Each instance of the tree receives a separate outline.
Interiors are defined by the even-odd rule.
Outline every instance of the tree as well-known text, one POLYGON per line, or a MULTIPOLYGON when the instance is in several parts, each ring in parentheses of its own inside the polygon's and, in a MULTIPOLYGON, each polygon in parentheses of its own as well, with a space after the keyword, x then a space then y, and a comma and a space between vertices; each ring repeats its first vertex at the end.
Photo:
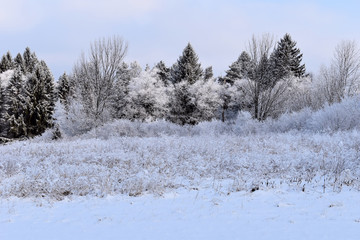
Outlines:
POLYGON ((111 109, 112 117, 119 119, 128 118, 126 111, 126 108, 129 103, 128 101, 129 87, 130 81, 134 78, 139 77, 142 71, 141 66, 136 62, 131 63, 130 66, 124 62, 120 66, 117 73, 116 77, 116 81, 114 85, 114 94, 111 99, 112 105, 111 109))
POLYGON ((163 81, 164 85, 167 86, 169 85, 169 82, 171 78, 170 70, 171 69, 167 67, 163 61, 161 61, 155 65, 156 70, 157 68, 156 72, 160 80, 163 81))
POLYGON ((203 74, 200 63, 198 63, 198 57, 195 52, 190 43, 184 49, 182 54, 177 61, 173 66, 171 70, 171 77, 174 89, 173 89, 171 97, 169 120, 182 125, 187 124, 195 124, 199 122, 195 115, 196 105, 194 97, 191 93, 190 86, 194 84, 202 78, 203 74))
POLYGON ((335 102, 340 102, 344 97, 353 95, 360 92, 360 51, 355 41, 343 41, 336 46, 334 56, 331 63, 330 67, 322 67, 321 71, 320 78, 321 83, 324 97, 327 102, 331 104, 335 102))
POLYGON ((67 111, 69 106, 70 91, 70 87, 69 76, 65 73, 59 78, 58 83, 57 90, 57 94, 59 98, 61 105, 62 103, 67 111))
POLYGON ((220 97, 222 88, 218 81, 214 79, 210 79, 206 80, 205 79, 196 82, 195 84, 191 85, 189 90, 194 100, 194 104, 196 107, 195 111, 193 114, 197 122, 206 121, 211 121, 216 117, 218 110, 223 103, 220 97))
POLYGON ((226 72, 226 74, 224 78, 225 82, 231 84, 229 85, 233 85, 236 80, 240 80, 241 79, 250 77, 253 71, 254 66, 249 55, 246 51, 243 51, 237 60, 230 65, 229 68, 226 72))
POLYGON ((96 41, 91 44, 89 53, 87 57, 83 54, 74 68, 74 81, 76 83, 76 89, 79 93, 79 98, 85 109, 88 118, 90 118, 93 122, 94 126, 101 124, 107 120, 110 116, 113 98, 115 93, 114 88, 117 78, 118 70, 122 63, 127 51, 127 45, 119 36, 106 39, 104 38, 96 41))
POLYGON ((4 135, 5 127, 6 122, 4 116, 5 118, 5 111, 6 107, 5 102, 5 91, 2 82, 1 77, 0 80, 0 136, 4 135))
POLYGON ((189 124, 193 125, 198 123, 198 120, 195 115, 196 107, 194 95, 190 92, 190 86, 187 81, 181 81, 181 82, 174 84, 174 89, 170 97, 170 112, 168 118, 169 121, 182 125, 189 124))
POLYGON ((5 115, 5 119, 7 123, 7 136, 11 138, 17 138, 27 136, 27 127, 25 123, 25 118, 24 114, 26 114, 28 105, 27 98, 25 94, 24 85, 24 79, 23 81, 24 76, 20 67, 18 67, 11 78, 8 85, 6 89, 7 97, 6 102, 7 100, 7 107, 5 115))
POLYGON ((14 68, 14 63, 10 52, 8 50, 7 54, 3 55, 3 56, 0 63, 0 73, 14 68))
POLYGON ((199 62, 198 64, 198 57, 191 45, 189 42, 188 44, 183 51, 182 55, 178 59, 176 64, 174 64, 172 68, 171 73, 172 82, 175 84, 180 82, 187 81, 189 85, 190 84, 193 84, 200 79, 203 75, 203 71, 199 62))
POLYGON ((247 78, 247 84, 243 84, 243 89, 245 94, 246 104, 252 113, 253 118, 262 121, 269 117, 277 117, 282 112, 284 104, 288 97, 288 89, 291 83, 291 78, 284 78, 280 79, 273 74, 273 66, 270 58, 271 54, 271 50, 273 47, 273 38, 269 35, 264 35, 260 38, 253 37, 248 46, 248 50, 254 69, 252 73, 247 78))
POLYGON ((285 34, 283 38, 278 42, 277 46, 271 56, 273 75, 279 79, 283 78, 292 73, 295 77, 304 77, 305 73, 305 64, 301 64, 303 54, 302 56, 299 49, 296 46, 296 42, 292 40, 291 36, 289 34, 285 34))
POLYGON ((213 70, 211 65, 209 68, 208 66, 205 70, 204 76, 204 80, 208 80, 212 78, 213 78, 213 70))
POLYGON ((225 118, 231 118, 236 116, 237 112, 241 110, 244 104, 243 100, 239 99, 243 92, 242 88, 238 82, 244 79, 253 79, 254 75, 255 65, 247 52, 243 51, 235 62, 232 63, 229 67, 224 78, 221 78, 220 83, 222 86, 222 93, 221 95, 223 104, 221 118, 224 123, 225 118))
POLYGON ((163 119, 166 116, 168 107, 169 99, 167 92, 168 89, 164 85, 163 81, 158 78, 156 71, 144 71, 137 77, 131 79, 128 86, 129 91, 126 97, 125 101, 127 103, 124 109, 124 114, 128 119, 133 120, 137 119, 142 121, 149 120, 163 119))
POLYGON ((53 120, 52 116, 54 111, 55 102, 54 85, 54 81, 52 76, 50 72, 45 63, 46 62, 41 61, 35 68, 34 73, 30 75, 26 83, 25 88, 27 100, 27 104, 26 108, 24 112, 24 121, 26 125, 27 131, 27 136, 32 137, 41 134, 48 128, 53 126, 53 120))
POLYGON ((38 60, 35 53, 32 53, 29 47, 27 47, 24 52, 23 55, 24 68, 26 73, 32 73, 34 72, 39 61, 38 60))
POLYGON ((23 58, 21 54, 19 53, 18 53, 15 58, 14 61, 14 67, 16 68, 18 68, 23 72, 21 73, 25 73, 25 67, 23 58))

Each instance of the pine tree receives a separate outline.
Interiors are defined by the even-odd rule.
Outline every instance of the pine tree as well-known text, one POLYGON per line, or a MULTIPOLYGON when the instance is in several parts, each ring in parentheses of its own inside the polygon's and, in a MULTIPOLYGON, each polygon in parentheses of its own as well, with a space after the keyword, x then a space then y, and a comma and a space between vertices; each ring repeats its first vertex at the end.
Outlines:
POLYGON ((212 78, 213 78, 213 70, 211 65, 209 68, 208 66, 205 70, 204 76, 204 80, 208 80, 212 78))
POLYGON ((191 94, 190 89, 190 85, 185 80, 174 85, 174 90, 172 96, 170 96, 170 108, 169 121, 182 125, 189 124, 193 125, 199 122, 195 115, 196 111, 195 99, 193 95, 191 94))
POLYGON ((6 107, 5 104, 5 90, 2 84, 1 78, 0 80, 0 137, 3 136, 4 136, 5 128, 5 126, 6 122, 4 116, 5 118, 5 111, 6 107))
POLYGON ((189 42, 188 44, 183 51, 182 56, 180 56, 176 63, 173 67, 171 73, 172 82, 175 83, 186 81, 190 84, 193 84, 200 79, 203 75, 203 71, 199 62, 198 64, 198 57, 191 45, 189 42))
POLYGON ((25 88, 28 100, 28 103, 26 107, 25 123, 27 127, 27 136, 33 136, 38 135, 44 132, 47 128, 52 127, 53 123, 52 117, 54 109, 55 104, 54 83, 52 76, 49 70, 44 62, 41 62, 35 66, 34 73, 30 75, 29 79, 27 81, 25 88))
POLYGON ((272 67, 271 64, 270 59, 265 55, 263 55, 260 59, 260 60, 255 70, 254 75, 255 76, 254 80, 259 86, 259 91, 263 91, 269 88, 272 88, 276 83, 275 79, 271 74, 272 67))
POLYGON ((7 107, 5 117, 7 124, 7 136, 11 138, 17 138, 22 137, 27 135, 27 129, 26 125, 24 121, 24 115, 26 112, 27 105, 27 101, 24 90, 24 85, 22 71, 18 67, 14 73, 14 74, 10 80, 8 85, 6 89, 7 97, 7 107))
POLYGON ((292 73, 296 77, 303 77, 305 74, 305 64, 301 64, 302 56, 303 56, 298 48, 296 48, 296 42, 292 40, 290 34, 286 34, 279 42, 271 57, 273 72, 274 76, 279 79, 283 78, 292 73))
POLYGON ((33 73, 36 69, 36 66, 38 62, 38 60, 34 52, 33 54, 28 46, 24 51, 23 56, 24 66, 25 72, 29 73, 33 73))
POLYGON ((229 85, 233 85, 236 80, 239 80, 245 78, 251 78, 253 73, 254 68, 254 64, 253 64, 249 55, 246 51, 243 51, 237 60, 230 65, 228 70, 226 72, 224 79, 225 82, 231 84, 229 85))
POLYGON ((0 72, 4 72, 6 71, 14 68, 14 63, 10 52, 8 50, 7 54, 3 55, 3 56, 0 63, 0 72))
MULTIPOLYGON (((52 119, 52 115, 54 111, 56 99, 57 99, 55 86, 54 79, 54 78, 50 70, 45 62, 46 61, 40 61, 40 65, 42 68, 45 74, 45 91, 47 96, 48 102, 48 109, 47 109, 49 116, 50 114, 50 119, 52 119)), ((51 122, 50 126, 52 124, 51 122)))
POLYGON ((70 88, 69 78, 68 75, 65 73, 59 78, 58 83, 57 90, 57 94, 59 98, 61 104, 64 105, 64 106, 67 111, 69 106, 70 88))
POLYGON ((169 120, 182 125, 187 124, 197 124, 199 119, 196 118, 196 108, 195 97, 190 90, 190 86, 202 79, 203 74, 203 70, 201 69, 201 65, 198 61, 198 57, 189 42, 189 44, 184 49, 182 54, 177 61, 173 66, 171 70, 171 80, 174 85, 174 90, 171 97, 169 120))
POLYGON ((23 58, 21 54, 19 53, 18 53, 14 60, 14 67, 17 68, 21 68, 19 69, 23 72, 21 73, 25 73, 25 66, 23 58))
POLYGON ((168 86, 171 76, 170 72, 170 68, 166 67, 165 63, 162 61, 161 61, 155 65, 155 67, 157 70, 157 74, 159 78, 164 84, 166 86, 168 86))

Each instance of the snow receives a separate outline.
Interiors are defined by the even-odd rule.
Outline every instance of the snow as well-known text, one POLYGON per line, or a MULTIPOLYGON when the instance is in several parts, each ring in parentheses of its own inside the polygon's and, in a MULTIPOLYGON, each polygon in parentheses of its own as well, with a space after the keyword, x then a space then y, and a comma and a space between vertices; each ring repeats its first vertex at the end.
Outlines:
POLYGON ((260 123, 252 120, 248 114, 242 112, 232 125, 217 121, 200 123, 196 126, 180 126, 163 121, 145 123, 120 120, 107 123, 82 135, 64 134, 61 140, 51 140, 51 130, 34 139, 14 142, 0 146, 0 239, 196 239, 358 239, 360 235, 360 133, 358 119, 360 115, 358 98, 344 100, 340 105, 333 104, 314 114, 310 109, 297 113, 284 115, 277 120, 268 120, 260 123))
POLYGON ((0 73, 0 82, 1 86, 6 87, 8 85, 11 78, 14 74, 14 70, 8 70, 2 73, 0 73))
POLYGON ((207 189, 191 190, 182 189, 170 192, 162 196, 144 195, 140 197, 132 197, 120 195, 103 198, 97 198, 79 197, 58 202, 49 202, 42 200, 19 199, 15 198, 3 199, 0 203, 0 239, 148 239, 299 239, 358 239, 360 232, 360 216, 359 191, 343 191, 342 193, 294 192, 279 190, 248 192, 237 192, 229 195, 216 193, 207 189))

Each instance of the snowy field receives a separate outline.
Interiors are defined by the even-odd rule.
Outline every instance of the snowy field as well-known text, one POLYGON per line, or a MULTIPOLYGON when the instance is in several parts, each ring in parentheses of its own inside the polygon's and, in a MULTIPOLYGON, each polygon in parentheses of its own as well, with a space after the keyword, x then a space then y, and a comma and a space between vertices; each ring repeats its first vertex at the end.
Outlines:
POLYGON ((38 199, 23 199, 9 198, 0 200, 0 239, 88 239, 236 239, 304 239, 315 240, 330 239, 355 240, 360 238, 360 192, 347 190, 340 193, 300 192, 278 190, 271 190, 257 191, 253 193, 245 192, 234 192, 229 195, 216 192, 206 189, 193 190, 177 189, 161 196, 155 196, 146 194, 138 197, 131 197, 122 195, 108 196, 104 198, 84 197, 78 197, 58 202, 49 202, 38 199))
POLYGON ((194 127, 182 127, 164 122, 146 123, 133 123, 125 121, 116 121, 80 136, 65 135, 62 140, 51 140, 51 131, 35 139, 10 143, 0 146, 0 239, 188 239, 360 239, 360 133, 357 121, 350 119, 339 121, 348 110, 338 107, 344 114, 311 114, 305 112, 273 122, 261 123, 253 122, 242 115, 233 125, 216 122, 200 124, 194 127), (321 118, 328 124, 324 130, 321 118))

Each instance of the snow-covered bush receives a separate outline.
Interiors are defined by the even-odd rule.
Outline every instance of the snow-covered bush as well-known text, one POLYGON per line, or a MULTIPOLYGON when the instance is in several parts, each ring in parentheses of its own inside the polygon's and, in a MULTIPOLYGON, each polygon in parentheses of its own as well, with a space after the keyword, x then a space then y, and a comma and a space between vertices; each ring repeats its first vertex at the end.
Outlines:
POLYGON ((132 120, 138 120, 143 121, 148 120, 163 119, 166 115, 168 110, 169 100, 169 95, 168 91, 171 91, 170 88, 166 88, 163 83, 160 79, 156 78, 156 73, 144 71, 137 77, 130 80, 128 87, 128 94, 125 98, 128 103, 124 108, 125 118, 132 120))

